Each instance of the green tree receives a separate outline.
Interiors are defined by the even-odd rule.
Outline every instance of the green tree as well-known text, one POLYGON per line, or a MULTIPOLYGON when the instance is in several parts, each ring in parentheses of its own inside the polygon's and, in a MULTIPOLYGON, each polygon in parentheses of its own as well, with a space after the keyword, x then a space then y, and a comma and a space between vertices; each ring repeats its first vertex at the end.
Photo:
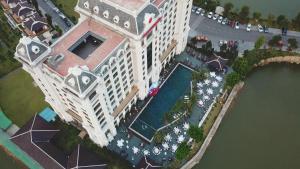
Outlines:
POLYGON ((243 6, 241 9, 240 14, 239 12, 240 21, 243 23, 249 22, 247 21, 249 20, 250 8, 247 6, 243 6))
POLYGON ((226 3, 224 6, 224 10, 223 14, 226 18, 227 17, 229 16, 231 12, 234 7, 234 5, 230 2, 226 3))
POLYGON ((247 74, 250 68, 250 66, 247 59, 243 57, 244 58, 239 58, 234 62, 233 66, 233 70, 240 75, 241 78, 244 78, 247 74))
POLYGON ((47 14, 45 15, 48 23, 52 28, 54 28, 52 20, 52 17, 49 15, 47 14))
POLYGON ((278 46, 280 40, 281 42, 282 38, 280 35, 276 35, 272 37, 273 38, 269 40, 268 44, 271 48, 272 47, 278 46))
POLYGON ((288 27, 289 23, 289 20, 283 15, 279 15, 277 18, 276 23, 277 21, 278 26, 283 27, 288 27))
POLYGON ((185 159, 189 154, 190 150, 190 148, 187 144, 187 142, 184 142, 180 144, 177 149, 175 153, 176 159, 181 160, 185 159))
POLYGON ((290 38, 289 40, 288 38, 289 49, 292 50, 299 48, 298 47, 298 43, 296 39, 294 38, 290 38))
POLYGON ((240 82, 241 79, 239 74, 235 72, 233 72, 229 74, 226 76, 226 81, 225 86, 231 88, 236 84, 239 82, 240 82))
POLYGON ((273 26, 275 22, 275 16, 271 14, 269 14, 267 19, 267 23, 269 26, 273 26))
POLYGON ((194 125, 190 126, 190 127, 188 131, 189 136, 192 138, 198 143, 203 139, 203 129, 198 127, 199 126, 195 126, 194 125))
POLYGON ((192 75, 192 79, 196 81, 202 81, 206 79, 207 77, 206 71, 205 70, 202 70, 198 71, 193 71, 192 75))
POLYGON ((256 40, 255 45, 255 49, 259 49, 264 45, 266 40, 264 36, 261 36, 256 40))
POLYGON ((154 136, 154 138, 153 138, 155 143, 157 144, 161 144, 163 141, 164 137, 164 133, 160 130, 161 131, 157 131, 154 136))
POLYGON ((298 29, 300 29, 300 11, 293 21, 294 26, 298 29))
POLYGON ((253 15, 253 19, 256 19, 254 20, 259 21, 261 18, 262 14, 259 12, 254 12, 253 15))

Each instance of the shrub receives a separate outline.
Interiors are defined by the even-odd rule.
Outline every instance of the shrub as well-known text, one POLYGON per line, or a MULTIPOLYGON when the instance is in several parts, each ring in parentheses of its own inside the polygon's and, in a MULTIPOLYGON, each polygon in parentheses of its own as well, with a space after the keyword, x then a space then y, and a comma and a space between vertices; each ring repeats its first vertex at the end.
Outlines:
POLYGON ((190 150, 190 148, 187 144, 187 142, 184 142, 180 144, 177 149, 175 154, 176 158, 176 159, 181 160, 185 159, 189 154, 190 150))
POLYGON ((203 139, 203 129, 196 126, 190 126, 189 130, 188 131, 189 136, 192 138, 198 143, 203 139))

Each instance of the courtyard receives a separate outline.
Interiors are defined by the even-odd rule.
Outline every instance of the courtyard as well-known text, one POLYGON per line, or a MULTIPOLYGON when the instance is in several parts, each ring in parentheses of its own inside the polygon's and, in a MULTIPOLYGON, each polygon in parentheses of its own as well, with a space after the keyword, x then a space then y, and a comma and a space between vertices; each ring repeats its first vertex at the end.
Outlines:
POLYGON ((139 101, 136 106, 130 113, 129 117, 122 121, 118 129, 118 133, 108 147, 111 150, 119 154, 124 158, 131 162, 133 166, 137 166, 142 158, 146 157, 152 160, 158 165, 165 166, 174 160, 177 148, 181 143, 186 142, 190 145, 193 140, 188 134, 188 129, 192 126, 201 126, 207 114, 211 109, 216 99, 222 92, 225 74, 211 71, 208 71, 206 64, 200 60, 185 53, 175 57, 175 60, 171 62, 163 72, 160 82, 159 91, 156 96, 149 97, 143 101, 139 101), (179 111, 175 108, 180 100, 188 100, 192 99, 192 95, 196 96, 195 104, 193 104, 191 112, 179 111), (192 83, 192 73, 196 69, 203 69, 207 70, 207 77, 205 80, 192 83), (172 120, 166 123, 166 114, 172 111, 172 120), (155 138, 159 132, 163 140, 158 143, 155 138))

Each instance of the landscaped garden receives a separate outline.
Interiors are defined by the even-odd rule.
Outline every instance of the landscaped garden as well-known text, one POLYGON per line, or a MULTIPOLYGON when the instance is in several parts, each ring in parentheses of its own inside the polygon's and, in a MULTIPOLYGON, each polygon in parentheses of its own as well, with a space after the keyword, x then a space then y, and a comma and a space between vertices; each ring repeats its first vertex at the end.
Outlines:
POLYGON ((7 117, 11 119, 15 124, 21 127, 29 120, 33 117, 34 114, 39 112, 49 105, 44 101, 44 96, 38 87, 34 86, 33 81, 29 74, 22 70, 23 69, 19 69, 15 71, 0 79, 0 105, 2 109, 5 113, 7 117))

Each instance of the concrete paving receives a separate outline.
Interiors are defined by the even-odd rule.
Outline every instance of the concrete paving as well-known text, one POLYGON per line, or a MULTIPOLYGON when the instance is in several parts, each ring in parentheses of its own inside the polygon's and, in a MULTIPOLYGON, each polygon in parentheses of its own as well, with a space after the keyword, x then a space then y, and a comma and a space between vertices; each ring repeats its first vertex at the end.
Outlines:
POLYGON ((52 17, 52 21, 54 25, 58 25, 62 30, 63 32, 67 32, 74 24, 68 19, 71 25, 69 28, 66 24, 56 11, 53 10, 57 7, 51 2, 53 1, 47 0, 37 0, 39 7, 43 14, 47 14, 51 16, 52 17))
MULTIPOLYGON (((265 36, 267 41, 271 39, 274 35, 281 35, 281 30, 272 28, 269 28, 269 33, 260 33, 254 25, 251 30, 252 31, 248 32, 244 29, 246 29, 245 25, 240 25, 240 29, 234 29, 231 27, 227 25, 223 25, 217 22, 216 20, 210 19, 205 16, 197 15, 194 13, 191 14, 190 25, 191 29, 189 35, 191 37, 193 37, 197 35, 204 35, 206 36, 212 41, 215 48, 218 48, 218 44, 219 40, 234 40, 239 41, 240 47, 239 51, 242 51, 248 49, 252 49, 254 46, 255 41, 261 36, 265 36)), ((285 45, 287 45, 287 39, 291 38, 295 38, 298 42, 300 45, 300 32, 290 31, 288 31, 287 36, 283 36, 283 40, 285 45)))

